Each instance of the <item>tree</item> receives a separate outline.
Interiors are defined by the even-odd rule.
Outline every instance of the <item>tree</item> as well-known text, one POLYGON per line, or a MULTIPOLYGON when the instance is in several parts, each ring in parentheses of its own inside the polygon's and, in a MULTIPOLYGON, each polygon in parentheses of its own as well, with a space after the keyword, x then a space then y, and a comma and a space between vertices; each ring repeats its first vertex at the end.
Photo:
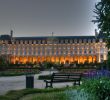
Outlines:
MULTIPOLYGON (((97 19, 93 20, 93 22, 98 24, 99 34, 102 34, 105 38, 105 40, 107 44, 108 49, 110 49, 110 0, 102 0, 96 4, 95 7, 94 13, 96 14, 95 18, 97 19)), ((110 53, 108 53, 108 66, 110 63, 109 64, 110 61, 110 53)))
POLYGON ((110 0, 102 0, 95 5, 95 9, 94 12, 97 16, 94 17, 97 19, 93 20, 93 22, 98 24, 98 28, 100 33, 105 35, 106 37, 110 36, 110 0))

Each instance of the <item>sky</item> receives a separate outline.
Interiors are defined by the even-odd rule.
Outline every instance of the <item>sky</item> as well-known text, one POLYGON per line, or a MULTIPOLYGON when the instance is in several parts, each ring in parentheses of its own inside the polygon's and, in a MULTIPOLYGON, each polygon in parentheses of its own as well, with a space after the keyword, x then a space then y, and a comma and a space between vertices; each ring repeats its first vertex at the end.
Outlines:
POLYGON ((10 34, 10 32, 11 28, 14 32, 14 36, 20 37, 25 36, 50 36, 53 31, 55 37, 56 36, 68 36, 91 35, 95 35, 95 31, 94 33, 95 28, 98 26, 91 22, 91 21, 96 18, 92 17, 95 15, 93 12, 95 4, 99 0, 0 0, 0 35, 3 34, 10 34))

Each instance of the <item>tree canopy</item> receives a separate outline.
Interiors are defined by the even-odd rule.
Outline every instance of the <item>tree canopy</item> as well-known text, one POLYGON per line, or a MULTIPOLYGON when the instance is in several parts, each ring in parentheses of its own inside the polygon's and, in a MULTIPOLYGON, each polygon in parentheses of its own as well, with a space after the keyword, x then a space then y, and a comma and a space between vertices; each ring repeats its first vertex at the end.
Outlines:
MULTIPOLYGON (((98 28, 100 33, 105 35, 106 37, 110 37, 110 0, 102 0, 96 4, 95 7, 94 13, 96 14, 95 19, 94 21, 93 19, 93 22, 98 24, 98 28)), ((110 47, 109 45, 108 47, 110 47)), ((110 44, 110 41, 109 42, 110 44)))

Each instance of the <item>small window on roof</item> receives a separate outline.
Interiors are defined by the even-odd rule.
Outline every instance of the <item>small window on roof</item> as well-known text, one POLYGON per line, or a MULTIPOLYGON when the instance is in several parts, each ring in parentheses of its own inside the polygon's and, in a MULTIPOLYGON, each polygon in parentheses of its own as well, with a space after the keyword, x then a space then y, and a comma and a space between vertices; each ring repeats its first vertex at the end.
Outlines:
POLYGON ((75 39, 74 42, 77 43, 77 39, 75 39))
POLYGON ((82 43, 82 41, 83 40, 79 39, 79 43, 82 43))
POLYGON ((91 39, 88 39, 88 43, 91 43, 91 39))

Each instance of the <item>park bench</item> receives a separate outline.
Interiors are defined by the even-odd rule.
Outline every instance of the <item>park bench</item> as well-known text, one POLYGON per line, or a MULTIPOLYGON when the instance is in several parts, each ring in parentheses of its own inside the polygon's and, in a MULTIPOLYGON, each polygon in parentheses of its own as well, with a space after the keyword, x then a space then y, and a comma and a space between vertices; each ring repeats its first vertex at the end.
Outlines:
POLYGON ((44 80, 44 81, 46 84, 45 88, 52 87, 53 87, 53 83, 60 83, 69 82, 73 82, 73 85, 80 85, 81 78, 82 74, 80 73, 53 73, 50 80, 44 80))

